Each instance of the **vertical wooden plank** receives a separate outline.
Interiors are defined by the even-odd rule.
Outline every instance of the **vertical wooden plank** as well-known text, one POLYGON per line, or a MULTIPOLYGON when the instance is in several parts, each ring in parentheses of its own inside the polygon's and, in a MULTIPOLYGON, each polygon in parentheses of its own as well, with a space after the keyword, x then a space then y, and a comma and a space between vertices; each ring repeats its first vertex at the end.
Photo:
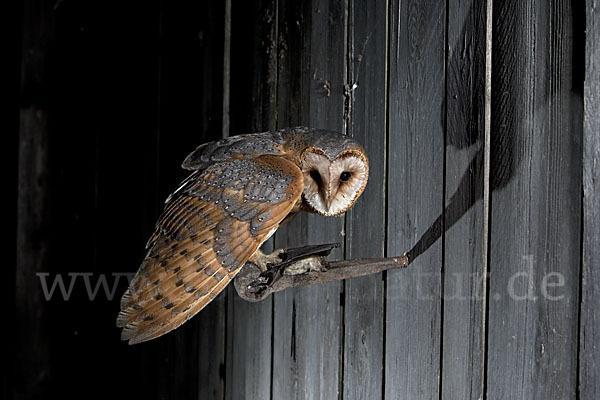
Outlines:
POLYGON ((276 113, 276 96, 278 55, 277 46, 277 0, 261 0, 254 2, 244 2, 232 4, 232 19, 230 95, 230 135, 234 135, 275 129, 276 113))
MULTIPOLYGON (((163 209, 165 199, 189 173, 179 167, 184 157, 200 143, 221 139, 223 65, 224 7, 221 1, 183 3, 162 2, 161 29, 160 99, 159 166, 159 210, 163 209)), ((158 377, 165 389, 164 396, 174 398, 222 399, 224 394, 224 377, 221 372, 225 362, 226 294, 222 293, 192 320, 165 338, 163 347, 152 355, 162 367, 160 374, 168 379, 158 377)))
MULTIPOLYGON (((220 138, 222 63, 222 17, 223 12, 220 2, 211 2, 178 4, 170 2, 161 2, 158 29, 160 33, 160 55, 156 78, 159 88, 154 97, 158 107, 155 117, 158 125, 153 143, 157 146, 154 162, 156 166, 156 186, 154 190, 156 201, 148 220, 151 232, 158 216, 164 208, 164 200, 190 172, 180 169, 181 162, 188 153, 201 143, 220 138)), ((143 354, 138 360, 147 382, 140 388, 141 396, 171 398, 223 398, 223 380, 220 374, 220 366, 224 363, 225 321, 225 309, 224 296, 220 296, 194 318, 179 329, 153 341, 141 345, 143 354)))
MULTIPOLYGON (((7 232, 2 244, 2 251, 6 256, 6 262, 10 267, 5 269, 0 300, 7 307, 6 326, 14 327, 19 326, 16 321, 16 284, 16 260, 18 219, 19 189, 20 110, 21 66, 22 52, 23 16, 23 1, 8 1, 2 16, 0 28, 1 35, 6 41, 5 54, 4 59, 6 71, 0 78, 0 86, 4 88, 0 94, 1 100, 4 105, 0 111, 0 126, 5 135, 5 145, 8 150, 1 162, 5 185, 5 197, 11 205, 6 209, 4 226, 7 232)), ((4 398, 12 398, 17 372, 12 367, 10 372, 3 374, 0 392, 0 396, 4 398)), ((16 346, 10 346, 5 352, 5 358, 10 365, 15 366, 15 358, 18 351, 16 346)), ((14 328, 8 330, 8 342, 17 343, 18 333, 14 328)))
MULTIPOLYGON (((277 127, 281 128, 308 124, 309 93, 304 83, 308 82, 311 43, 310 36, 312 13, 303 11, 313 7, 312 2, 306 2, 304 7, 300 2, 286 0, 278 0, 277 46, 278 50, 277 83, 277 127)), ((305 389, 305 382, 300 369, 303 365, 297 363, 297 356, 304 360, 304 347, 299 347, 297 340, 303 340, 298 332, 297 313, 298 289, 293 289, 273 296, 273 325, 272 398, 301 398, 305 389)), ((275 249, 302 244, 307 238, 307 215, 301 212, 295 219, 277 231, 274 238, 275 249)))
POLYGON ((222 77, 222 99, 223 97, 222 106, 222 137, 224 138, 229 137, 230 129, 230 99, 231 67, 231 30, 232 16, 231 14, 232 0, 224 0, 224 14, 221 20, 223 23, 223 42, 222 40, 223 47, 222 68, 223 72, 222 77))
POLYGON ((484 333, 484 320, 483 283, 485 268, 483 261, 484 208, 482 199, 483 193, 484 103, 486 32, 486 6, 483 0, 454 3, 448 10, 448 48, 446 76, 446 130, 445 185, 446 207, 444 217, 445 238, 444 247, 442 355, 441 395, 445 399, 479 399, 483 397, 484 333))
MULTIPOLYGON (((442 212, 444 204, 444 101, 445 1, 422 2, 412 1, 391 1, 389 108, 389 153, 387 251, 389 255, 401 254, 411 248, 442 212)), ((440 273, 442 266, 442 241, 437 241, 406 270, 388 272, 386 289, 385 398, 405 397, 413 399, 438 398, 438 378, 440 371, 440 273)))
MULTIPOLYGON (((339 304, 340 282, 334 282, 323 285, 289 290, 274 296, 274 323, 273 398, 298 399, 329 399, 338 397, 340 327, 341 317, 339 304)), ((286 51, 293 52, 284 61, 292 63, 301 62, 302 68, 298 71, 290 70, 288 66, 282 66, 279 84, 280 90, 286 89, 285 79, 299 82, 301 91, 277 97, 281 112, 278 121, 280 127, 307 123, 311 127, 334 130, 339 132, 343 131, 344 81, 345 75, 344 44, 345 7, 342 1, 313 1, 311 7, 299 7, 295 13, 285 17, 284 32, 293 33, 295 21, 300 23, 296 38, 286 36, 286 51), (299 101, 305 105, 306 98, 309 103, 308 108, 301 108, 298 114, 289 106, 299 101)), ((313 215, 302 214, 276 234, 276 247, 296 246, 309 243, 313 244, 342 241, 343 218, 326 218, 313 215)), ((338 250, 334 257, 338 257, 342 254, 338 250)))
POLYGON ((493 191, 491 195, 491 228, 487 395, 491 399, 521 399, 576 398, 577 355, 581 217, 581 78, 574 74, 573 33, 577 23, 571 1, 533 2, 494 1, 492 92, 491 176, 493 191))
MULTIPOLYGON (((385 191, 386 138, 387 32, 387 18, 388 4, 386 0, 376 1, 350 0, 349 5, 349 37, 348 41, 349 77, 346 89, 347 103, 348 134, 364 145, 369 159, 369 183, 360 199, 347 214, 346 229, 346 258, 383 257, 385 244, 385 191)), ((344 367, 343 398, 348 399, 377 399, 383 396, 384 294, 383 273, 372 276, 352 279, 345 282, 344 367)))
POLYGON ((598 306, 600 302, 600 275, 597 270, 600 263, 600 249, 597 245, 600 241, 600 85, 600 3, 596 0, 588 0, 586 4, 586 47, 584 101, 583 180, 583 252, 581 291, 580 320, 579 386, 581 399, 595 398, 600 392, 600 313, 598 306))
MULTIPOLYGON (((275 129, 275 119, 277 70, 276 26, 277 25, 276 0, 264 0, 256 2, 236 2, 232 4, 231 98, 230 134, 241 134, 275 129)), ((270 399, 271 385, 272 302, 269 300, 258 303, 247 303, 239 297, 232 286, 228 290, 226 395, 226 399, 270 399)), ((267 245, 263 250, 267 251, 271 250, 267 245)))
MULTIPOLYGON (((294 303, 295 309, 290 310, 295 331, 290 333, 289 337, 294 339, 294 357, 299 377, 296 395, 299 399, 334 399, 339 396, 341 319, 340 298, 341 282, 333 282, 315 287, 298 289, 294 303)), ((309 75, 303 93, 308 92, 309 101, 308 115, 305 117, 310 127, 343 132, 344 98, 344 82, 346 74, 346 63, 344 57, 346 6, 345 2, 337 0, 313 0, 311 8, 306 7, 303 12, 311 29, 305 34, 310 43, 310 51, 303 76, 309 75)), ((309 214, 305 216, 302 241, 289 245, 342 242, 343 246, 344 218, 329 218, 309 214)), ((332 252, 331 258, 342 258, 344 247, 332 252)))
POLYGON ((47 124, 48 110, 42 94, 47 81, 43 71, 47 55, 46 41, 52 38, 54 33, 49 5, 42 1, 23 1, 23 28, 20 94, 18 163, 16 229, 16 246, 14 282, 15 324, 15 348, 20 349, 14 353, 14 381, 9 383, 12 387, 11 396, 15 398, 30 398, 43 397, 46 392, 49 380, 50 358, 47 336, 48 304, 44 300, 42 291, 35 278, 35 273, 48 270, 48 250, 50 233, 48 227, 49 194, 48 139, 49 134, 47 124))
POLYGON ((277 0, 264 0, 259 3, 257 17, 261 18, 261 23, 257 26, 253 39, 255 44, 250 48, 254 49, 252 56, 254 68, 250 81, 252 84, 250 109, 252 116, 250 131, 254 132, 275 130, 277 118, 277 94, 279 55, 277 41, 277 26, 278 22, 277 11, 277 0))
MULTIPOLYGON (((223 67, 226 58, 221 54, 225 52, 225 35, 226 13, 224 4, 220 1, 200 2, 201 7, 196 14, 191 16, 194 21, 199 20, 198 33, 201 45, 200 53, 196 59, 202 72, 201 79, 194 91, 201 91, 202 95, 201 105, 202 115, 202 141, 219 140, 223 132, 218 127, 225 118, 224 113, 230 111, 222 106, 226 103, 224 99, 228 95, 225 83, 229 78, 229 69, 223 67)), ((226 332, 228 291, 220 295, 202 312, 201 317, 198 321, 198 342, 197 399, 222 400, 225 394, 226 332)))
MULTIPOLYGON (((72 247, 85 249, 91 237, 94 246, 83 255, 78 252, 68 266, 70 271, 93 271, 96 277, 100 274, 131 273, 137 270, 145 253, 144 246, 153 229, 163 198, 159 192, 159 166, 158 162, 160 51, 160 1, 132 2, 121 8, 119 14, 104 3, 76 4, 65 2, 58 9, 71 19, 64 35, 69 46, 63 50, 65 56, 64 65, 72 65, 73 71, 65 72, 65 88, 69 87, 68 105, 76 109, 62 111, 63 128, 67 133, 55 147, 62 149, 66 179, 62 182, 61 218, 76 221, 65 228, 65 232, 78 232, 75 243, 61 242, 58 255, 63 258, 72 254, 72 247), (74 143, 78 143, 77 148, 90 148, 83 164, 67 150, 74 143), (91 211, 70 205, 64 200, 77 197, 82 201, 91 201, 91 211), (76 183, 83 178, 94 186, 85 189, 85 196, 78 195, 81 190, 76 183), (70 120, 69 111, 78 116, 74 123, 70 120), (81 259, 87 257, 86 266, 81 266, 81 259)), ((114 323, 119 311, 119 301, 127 285, 126 279, 121 278, 113 299, 107 305, 101 295, 89 305, 82 301, 76 301, 88 310, 65 313, 65 339, 54 346, 70 346, 77 341, 78 357, 94 359, 100 365, 114 365, 110 372, 87 372, 89 376, 131 376, 132 385, 122 390, 121 396, 145 396, 169 393, 165 383, 169 376, 160 368, 167 362, 156 349, 171 338, 145 345, 131 346, 119 340, 120 331, 114 323), (74 318, 75 324, 68 319, 74 315, 85 315, 87 318, 74 318), (97 350, 91 353, 86 349, 97 346, 97 350)), ((104 396, 115 388, 97 387, 93 395, 104 396)), ((76 360, 65 361, 80 367, 90 363, 76 360)), ((90 386, 85 378, 83 385, 88 391, 90 386)), ((65 368, 67 377, 72 372, 65 368)))
MULTIPOLYGON (((302 79, 299 68, 302 64, 302 58, 306 53, 304 46, 310 47, 310 41, 302 41, 304 32, 310 29, 310 19, 306 19, 302 12, 302 6, 297 2, 282 0, 277 0, 277 7, 277 101, 276 116, 277 128, 306 124, 305 116, 300 114, 302 96, 300 86, 302 79), (300 22, 289 25, 294 20, 300 22)), ((296 355, 294 338, 295 330, 294 322, 296 317, 294 304, 295 294, 292 290, 280 295, 273 296, 273 333, 271 398, 275 399, 287 394, 297 397, 298 389, 298 371, 293 359, 296 355)), ((274 237, 274 248, 284 248, 290 243, 298 243, 305 237, 303 229, 306 215, 299 215, 292 222, 278 230, 274 237)))
POLYGON ((278 0, 277 7, 277 49, 278 53, 277 76, 277 114, 276 119, 278 128, 288 127, 308 124, 309 96, 310 51, 311 46, 310 33, 312 29, 309 10, 311 3, 307 2, 303 4, 289 0, 278 0))
MULTIPOLYGON (((23 316, 33 317, 39 323, 47 323, 43 333, 19 324, 19 329, 37 336, 51 352, 48 370, 37 370, 34 380, 45 379, 50 383, 42 387, 27 382, 23 389, 41 390, 35 397, 46 398, 54 397, 73 398, 94 388, 89 397, 107 397, 114 388, 97 384, 99 377, 110 382, 127 375, 133 383, 141 380, 136 361, 140 349, 121 347, 115 322, 120 291, 112 291, 115 274, 140 265, 136 249, 143 250, 147 211, 154 208, 155 197, 146 195, 154 189, 155 167, 153 160, 157 120, 152 117, 156 112, 157 64, 157 7, 155 2, 129 3, 121 8, 119 13, 99 3, 30 2, 28 15, 47 33, 35 41, 35 47, 25 51, 33 60, 29 73, 39 69, 25 91, 26 109, 32 107, 35 123, 25 127, 23 131, 37 130, 35 140, 26 146, 44 144, 45 157, 32 164, 31 147, 22 154, 21 161, 34 170, 41 167, 44 172, 28 189, 38 191, 36 201, 49 202, 43 217, 44 223, 28 243, 28 257, 45 260, 42 271, 48 273, 46 284, 61 278, 68 288, 73 282, 73 292, 64 298, 58 290, 49 300, 39 294, 42 289, 41 280, 32 269, 25 277, 26 283, 33 286, 24 298, 39 302, 31 314, 18 312, 23 316), (85 273, 93 289, 100 279, 105 279, 109 288, 99 286, 95 296, 88 292, 81 273, 85 273), (46 320, 43 312, 36 315, 35 309, 50 311, 46 320), (133 33, 130 27, 135 15, 136 29, 133 33), (54 28, 52 35, 48 35, 48 27, 54 28)), ((40 215, 33 212, 38 206, 29 201, 21 203, 21 211, 35 220, 40 215)), ((18 347, 32 350, 41 362, 48 361, 46 350, 30 345, 18 347)), ((120 395, 130 398, 137 390, 135 384, 121 388, 120 395)))
POLYGON ((266 399, 270 398, 271 374, 271 321, 272 306, 271 302, 259 303, 248 303, 241 299, 234 290, 230 289, 228 307, 227 323, 228 339, 227 346, 226 399, 266 399))

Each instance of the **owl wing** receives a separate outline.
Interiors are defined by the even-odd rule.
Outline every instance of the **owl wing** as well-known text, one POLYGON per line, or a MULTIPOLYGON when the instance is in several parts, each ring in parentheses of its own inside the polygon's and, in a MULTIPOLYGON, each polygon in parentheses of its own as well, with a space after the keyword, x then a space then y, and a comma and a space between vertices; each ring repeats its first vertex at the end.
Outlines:
POLYGON ((233 136, 217 141, 202 144, 186 157, 182 164, 183 169, 194 170, 203 169, 216 162, 224 161, 231 158, 246 155, 256 156, 269 154, 272 155, 283 155, 285 152, 285 141, 282 135, 285 130, 233 136))
POLYGON ((303 176, 297 165, 280 156, 266 155, 253 158, 234 159, 213 164, 203 170, 195 171, 170 198, 157 224, 155 232, 148 244, 148 252, 121 301, 121 311, 117 319, 117 326, 123 328, 122 338, 132 344, 156 338, 178 327, 204 308, 232 280, 249 258, 275 230, 299 198, 303 190, 303 176))

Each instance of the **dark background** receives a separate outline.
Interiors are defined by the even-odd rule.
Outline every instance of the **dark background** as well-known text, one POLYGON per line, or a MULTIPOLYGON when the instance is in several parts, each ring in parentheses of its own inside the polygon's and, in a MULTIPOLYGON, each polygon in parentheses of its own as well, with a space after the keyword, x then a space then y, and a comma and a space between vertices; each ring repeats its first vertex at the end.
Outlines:
MULTIPOLYGON (((176 386, 166 382, 186 379, 171 375, 191 372, 183 365, 179 371, 170 367, 177 355, 169 353, 169 343, 153 343, 146 347, 131 347, 119 340, 119 331, 115 325, 119 299, 127 285, 122 277, 111 302, 102 289, 91 302, 80 275, 67 302, 57 291, 49 302, 44 300, 37 271, 49 272, 48 285, 60 274, 68 286, 71 272, 92 272, 92 288, 103 273, 112 289, 115 273, 134 272, 144 254, 144 246, 167 196, 186 175, 179 165, 187 153, 203 142, 222 137, 222 81, 224 14, 222 2, 102 1, 11 1, 12 14, 3 13, 15 29, 10 31, 8 88, 12 99, 6 121, 2 121, 11 148, 10 155, 21 154, 8 163, 11 205, 8 226, 16 227, 17 220, 22 238, 8 244, 11 265, 17 247, 17 277, 11 267, 6 302, 16 303, 16 314, 8 349, 16 361, 3 381, 4 398, 135 398, 156 396, 161 385, 178 398, 176 386), (17 205, 17 179, 21 190, 17 205)), ((186 351, 197 351, 197 344, 188 343, 186 351)))
MULTIPOLYGON (((3 55, 1 126, 5 142, 2 160, 6 200, 4 253, 7 259, 2 294, 7 309, 3 398, 168 398, 233 399, 342 398, 346 399, 419 398, 593 399, 600 393, 600 317, 597 305, 600 297, 599 206, 600 5, 593 1, 448 1, 274 0, 232 1, 230 54, 225 54, 226 4, 219 0, 180 1, 10 0, 4 5, 1 20, 3 55), (111 300, 101 291, 91 301, 80 274, 66 302, 57 287, 50 301, 45 300, 38 273, 46 273, 49 287, 58 275, 68 287, 73 273, 89 273, 92 289, 103 275, 112 290, 116 273, 135 273, 165 198, 187 174, 178 165, 200 143, 220 138, 225 130, 234 135, 299 125, 331 129, 349 134, 364 144, 370 159, 369 188, 346 217, 327 220, 303 214, 274 237, 275 247, 341 241, 342 249, 333 256, 351 258, 393 256, 409 250, 418 258, 409 269, 315 287, 288 290, 258 304, 244 303, 230 288, 188 323, 160 339, 132 347, 120 341, 115 321, 126 282, 122 276, 111 300), (538 297, 542 279, 552 272, 564 276, 563 301, 516 300, 505 293, 512 277, 529 272, 538 297), (486 62, 486 28, 492 29, 492 65, 486 62), (491 69, 492 99, 485 100, 485 68, 491 69), (486 129, 485 105, 491 106, 490 129, 486 129), (491 3, 493 19, 485 20, 491 3)), ((529 281, 519 278, 518 294, 528 293, 529 281)))

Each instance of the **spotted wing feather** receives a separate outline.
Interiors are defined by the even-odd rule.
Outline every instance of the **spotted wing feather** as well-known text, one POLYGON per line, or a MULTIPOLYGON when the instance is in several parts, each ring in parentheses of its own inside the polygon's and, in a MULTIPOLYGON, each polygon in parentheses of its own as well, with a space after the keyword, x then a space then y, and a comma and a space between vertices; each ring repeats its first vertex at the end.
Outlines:
POLYGON ((214 163, 219 162, 238 157, 268 155, 283 155, 285 152, 284 147, 285 141, 282 135, 282 131, 272 131, 268 132, 249 134, 229 137, 218 141, 206 143, 201 145, 188 155, 182 164, 182 168, 190 170, 197 170, 205 168, 214 163))
POLYGON ((300 169, 293 163, 279 156, 267 155, 254 158, 234 159, 213 164, 202 170, 195 171, 169 200, 148 245, 148 252, 138 271, 121 301, 121 311, 117 320, 117 326, 123 327, 122 338, 132 344, 156 338, 176 328, 188 320, 214 299, 235 276, 249 258, 278 226, 299 198, 303 189, 303 178, 300 169))

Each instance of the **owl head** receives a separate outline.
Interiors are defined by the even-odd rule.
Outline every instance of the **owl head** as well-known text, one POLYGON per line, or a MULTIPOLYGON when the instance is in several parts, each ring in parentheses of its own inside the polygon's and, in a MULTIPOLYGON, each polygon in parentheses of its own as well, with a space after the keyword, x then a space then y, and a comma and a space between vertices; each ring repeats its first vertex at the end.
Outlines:
POLYGON ((304 151, 302 159, 301 166, 304 177, 304 186, 303 197, 305 202, 317 213, 324 216, 337 216, 347 211, 356 201, 363 191, 367 183, 369 170, 367 157, 361 145, 347 137, 343 136, 343 140, 334 142, 338 145, 331 147, 325 146, 310 146, 304 151))

